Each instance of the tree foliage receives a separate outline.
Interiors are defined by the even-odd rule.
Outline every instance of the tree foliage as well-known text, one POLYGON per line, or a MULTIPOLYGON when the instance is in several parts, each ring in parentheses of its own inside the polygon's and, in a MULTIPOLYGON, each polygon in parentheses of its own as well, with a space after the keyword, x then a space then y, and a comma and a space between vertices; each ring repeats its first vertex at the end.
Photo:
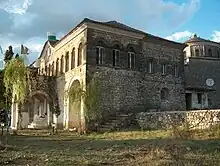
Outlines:
POLYGON ((9 62, 13 57, 14 54, 12 46, 10 46, 9 45, 8 50, 6 50, 4 59, 5 63, 9 62))
POLYGON ((102 116, 102 114, 101 109, 98 108, 100 97, 100 91, 98 87, 97 89, 97 85, 98 81, 93 78, 86 86, 85 90, 82 85, 80 86, 75 86, 71 87, 67 94, 70 99, 70 102, 72 102, 76 104, 83 102, 83 104, 85 112, 85 117, 87 121, 95 121, 99 120, 102 116))
POLYGON ((17 102, 22 103, 24 103, 26 95, 30 89, 29 74, 28 68, 25 65, 23 59, 18 56, 15 58, 10 59, 12 60, 7 61, 5 68, 4 74, 4 78, 5 94, 7 98, 13 90, 13 92, 15 92, 17 98, 17 102))

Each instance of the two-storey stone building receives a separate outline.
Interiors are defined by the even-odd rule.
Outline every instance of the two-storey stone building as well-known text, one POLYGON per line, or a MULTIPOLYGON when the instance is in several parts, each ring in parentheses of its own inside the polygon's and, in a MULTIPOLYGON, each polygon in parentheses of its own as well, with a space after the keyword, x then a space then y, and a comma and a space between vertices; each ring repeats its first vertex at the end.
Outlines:
MULTIPOLYGON (((57 123, 61 125, 65 128, 85 129, 85 115, 83 102, 76 107, 70 100, 65 98, 65 92, 72 87, 81 86, 86 87, 90 76, 98 78, 99 82, 99 89, 101 90, 99 106, 103 113, 103 118, 107 119, 110 116, 122 113, 140 112, 147 111, 158 111, 185 110, 184 73, 184 61, 183 50, 186 45, 166 40, 132 28, 115 21, 105 22, 99 22, 88 19, 85 19, 61 39, 57 40, 55 36, 50 35, 44 46, 40 56, 31 66, 37 68, 40 76, 55 78, 56 86, 49 83, 48 87, 54 89, 57 95, 52 95, 40 89, 36 92, 34 92, 35 96, 38 94, 33 105, 34 109, 28 109, 36 118, 32 118, 32 121, 36 122, 37 118, 46 119, 45 124, 49 125, 51 122, 49 115, 51 115, 49 103, 57 97, 59 106, 61 110, 57 123)), ((22 125, 26 128, 30 120, 22 125)))
POLYGON ((188 110, 195 109, 218 109, 220 105, 220 95, 219 91, 220 87, 219 80, 220 82, 220 43, 208 40, 201 38, 195 35, 184 43, 188 46, 184 49, 185 77, 186 101, 186 106, 188 110))

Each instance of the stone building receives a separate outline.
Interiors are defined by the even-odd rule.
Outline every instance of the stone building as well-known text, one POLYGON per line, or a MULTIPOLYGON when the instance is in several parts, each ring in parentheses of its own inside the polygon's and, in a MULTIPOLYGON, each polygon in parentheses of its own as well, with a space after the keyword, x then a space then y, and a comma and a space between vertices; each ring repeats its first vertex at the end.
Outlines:
MULTIPOLYGON (((121 114, 125 114, 137 112, 156 111, 185 110, 184 73, 184 61, 183 50, 185 45, 160 38, 127 26, 115 21, 103 22, 99 22, 88 19, 85 19, 58 41, 54 34, 49 34, 40 56, 30 67, 38 70, 36 86, 38 87, 32 92, 25 116, 29 117, 29 121, 23 122, 23 127, 31 127, 35 128, 42 120, 47 127, 52 121, 65 128, 75 128, 84 130, 86 126, 83 102, 77 106, 70 102, 69 98, 64 95, 71 87, 83 86, 85 90, 90 77, 99 79, 99 84, 98 89, 101 90, 99 106, 103 113, 103 119, 108 119, 109 116, 117 116, 121 114), (51 108, 54 104, 58 104, 61 111, 56 122, 53 119, 51 108), (39 83, 44 81, 43 86, 39 83)), ((14 113, 12 117, 12 126, 16 127, 18 116, 16 112, 16 104, 14 104, 12 109, 14 113)))
POLYGON ((219 82, 220 80, 220 43, 215 42, 201 38, 195 35, 184 43, 188 45, 184 50, 185 76, 186 103, 186 106, 188 110, 195 109, 218 109, 220 105, 220 92, 219 94, 220 86, 219 82))

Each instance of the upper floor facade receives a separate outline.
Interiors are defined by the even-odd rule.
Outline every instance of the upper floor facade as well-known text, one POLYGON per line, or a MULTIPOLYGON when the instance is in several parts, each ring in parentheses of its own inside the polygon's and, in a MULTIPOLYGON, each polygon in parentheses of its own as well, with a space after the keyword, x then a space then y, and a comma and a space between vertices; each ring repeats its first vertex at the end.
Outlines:
POLYGON ((175 77, 179 77, 183 76, 183 52, 184 44, 177 43, 166 40, 129 27, 115 21, 105 22, 97 22, 89 19, 85 19, 73 29, 60 40, 57 40, 54 35, 49 35, 48 40, 45 44, 39 58, 33 65, 39 68, 39 74, 58 77, 68 72, 77 68, 79 69, 86 64, 94 66, 101 66, 132 71, 137 71, 152 74, 158 73, 162 76, 171 75, 175 77))
POLYGON ((192 38, 186 41, 185 40, 185 44, 187 44, 187 46, 184 50, 184 54, 185 64, 188 62, 190 57, 197 58, 206 58, 211 59, 220 58, 220 43, 204 39, 199 37, 195 34, 192 38))

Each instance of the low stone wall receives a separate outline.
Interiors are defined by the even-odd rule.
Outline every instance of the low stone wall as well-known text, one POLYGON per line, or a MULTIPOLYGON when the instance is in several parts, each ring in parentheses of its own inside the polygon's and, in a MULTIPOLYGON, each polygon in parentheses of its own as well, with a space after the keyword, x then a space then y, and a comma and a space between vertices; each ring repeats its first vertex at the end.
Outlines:
POLYGON ((139 113, 136 115, 136 119, 138 123, 142 129, 166 129, 172 127, 172 125, 182 126, 186 124, 188 124, 190 128, 195 129, 203 129, 208 128, 213 125, 220 124, 220 110, 198 110, 194 111, 181 111, 161 112, 143 112, 139 113))

